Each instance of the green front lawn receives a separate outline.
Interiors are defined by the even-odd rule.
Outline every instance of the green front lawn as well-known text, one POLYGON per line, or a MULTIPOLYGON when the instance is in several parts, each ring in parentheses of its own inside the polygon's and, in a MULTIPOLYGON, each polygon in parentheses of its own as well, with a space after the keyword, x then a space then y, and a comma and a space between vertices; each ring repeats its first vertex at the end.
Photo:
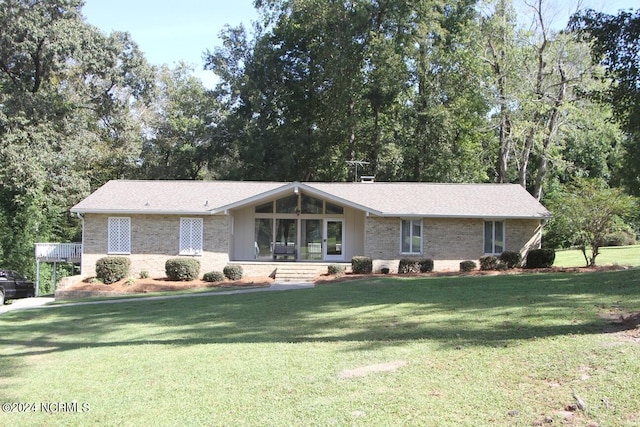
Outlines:
POLYGON ((552 419, 556 425, 586 426, 590 425, 633 426, 640 424, 637 390, 640 379, 640 345, 637 330, 615 331, 608 317, 640 311, 640 270, 579 274, 534 274, 470 277, 408 278, 376 278, 293 291, 198 297, 54 308, 7 313, 0 316, 0 402, 36 403, 36 412, 0 414, 2 425, 170 425, 346 425, 529 426, 552 419), (78 401, 78 413, 43 413, 41 403, 78 401), (576 401, 574 393, 586 403, 586 411, 564 411, 576 401))
MULTIPOLYGON (((597 266, 619 265, 628 266, 640 266, 640 245, 633 246, 613 247, 605 247, 600 249, 600 253, 596 259, 597 266)), ((557 250, 554 265, 557 267, 584 267, 586 264, 583 254, 580 250, 557 250)), ((590 255, 589 250, 586 254, 590 255)))

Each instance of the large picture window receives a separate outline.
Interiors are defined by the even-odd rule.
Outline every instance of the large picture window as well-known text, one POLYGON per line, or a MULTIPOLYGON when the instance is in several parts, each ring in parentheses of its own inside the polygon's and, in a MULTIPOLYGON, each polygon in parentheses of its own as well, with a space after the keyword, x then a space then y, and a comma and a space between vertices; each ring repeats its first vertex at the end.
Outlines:
POLYGON ((131 221, 130 217, 108 217, 108 245, 107 252, 110 254, 131 254, 131 221))
POLYGON ((485 221, 484 226, 484 254, 501 254, 504 250, 504 221, 485 221))
POLYGON ((409 219, 407 220, 402 220, 401 227, 401 253, 408 254, 421 254, 422 250, 422 219, 409 219))
POLYGON ((179 251, 180 255, 201 255, 203 250, 203 222, 202 218, 180 218, 180 246, 179 251))

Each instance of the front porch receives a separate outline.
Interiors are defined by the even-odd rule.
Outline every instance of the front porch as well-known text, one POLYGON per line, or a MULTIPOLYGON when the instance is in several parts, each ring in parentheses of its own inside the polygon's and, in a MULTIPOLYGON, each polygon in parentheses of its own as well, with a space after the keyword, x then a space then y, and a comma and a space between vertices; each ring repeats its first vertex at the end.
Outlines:
POLYGON ((273 278, 279 282, 312 282, 317 277, 323 274, 327 274, 329 265, 336 264, 344 266, 346 271, 350 271, 351 263, 343 262, 336 263, 326 262, 285 262, 247 261, 231 261, 230 264, 241 265, 245 276, 268 276, 273 278))

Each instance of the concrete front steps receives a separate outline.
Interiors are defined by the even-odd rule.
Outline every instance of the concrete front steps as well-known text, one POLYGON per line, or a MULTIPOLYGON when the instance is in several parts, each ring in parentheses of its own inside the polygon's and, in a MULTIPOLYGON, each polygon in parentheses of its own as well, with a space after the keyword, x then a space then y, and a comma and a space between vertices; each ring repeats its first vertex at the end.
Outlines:
POLYGON ((327 273, 329 264, 337 264, 344 265, 346 270, 350 270, 351 264, 349 263, 308 262, 290 262, 285 261, 281 262, 233 262, 233 264, 238 264, 242 265, 245 275, 252 276, 269 276, 275 279, 276 282, 288 282, 295 283, 312 282, 319 276, 327 273))

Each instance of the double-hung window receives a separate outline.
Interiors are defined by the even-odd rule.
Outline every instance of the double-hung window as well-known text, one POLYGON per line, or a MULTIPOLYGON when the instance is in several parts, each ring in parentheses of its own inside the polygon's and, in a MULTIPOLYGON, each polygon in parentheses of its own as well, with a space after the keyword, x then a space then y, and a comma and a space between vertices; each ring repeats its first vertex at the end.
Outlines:
POLYGON ((180 242, 179 255, 201 255, 203 250, 203 218, 180 218, 180 242))
POLYGON ((501 254, 504 250, 505 246, 504 245, 504 221, 485 221, 484 226, 484 254, 501 254))
POLYGON ((110 254, 131 254, 131 217, 108 217, 108 245, 107 252, 110 254))
POLYGON ((406 254, 422 254, 422 219, 403 219, 401 223, 401 253, 406 254))

